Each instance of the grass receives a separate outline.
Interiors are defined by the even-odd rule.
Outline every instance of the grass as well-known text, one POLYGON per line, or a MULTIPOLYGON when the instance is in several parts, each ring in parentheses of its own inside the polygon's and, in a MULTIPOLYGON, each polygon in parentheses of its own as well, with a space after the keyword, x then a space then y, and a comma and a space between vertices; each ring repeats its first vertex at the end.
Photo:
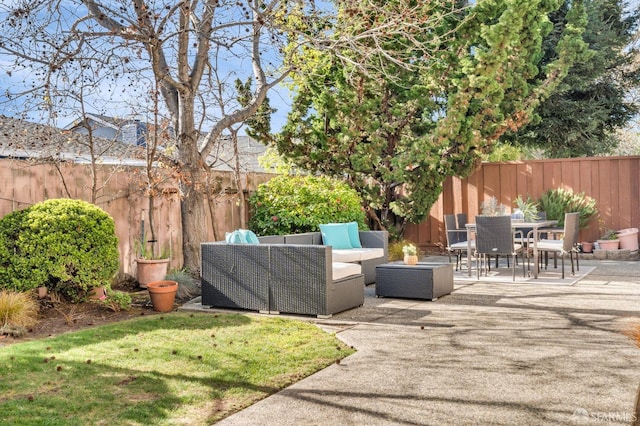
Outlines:
POLYGON ((236 314, 172 313, 139 318, 44 339, 7 346, 0 351, 0 416, 2 424, 25 425, 119 425, 211 424, 351 354, 353 350, 311 323, 280 318, 267 318, 236 314))

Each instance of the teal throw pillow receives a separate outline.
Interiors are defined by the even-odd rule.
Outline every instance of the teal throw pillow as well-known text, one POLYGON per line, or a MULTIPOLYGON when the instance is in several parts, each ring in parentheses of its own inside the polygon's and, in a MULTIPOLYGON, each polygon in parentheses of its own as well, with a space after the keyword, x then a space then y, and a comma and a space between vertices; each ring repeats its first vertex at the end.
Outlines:
POLYGON ((352 248, 362 248, 361 242, 360 242, 358 226, 357 222, 348 222, 347 225, 349 237, 352 248))
POLYGON ((259 244, 259 241, 255 233, 249 230, 238 229, 232 232, 225 234, 225 240, 227 243, 252 244, 259 244))
POLYGON ((249 230, 239 229, 241 230, 238 230, 243 237, 246 243, 249 244, 260 244, 259 240, 257 236, 253 231, 249 230))
POLYGON ((350 241, 348 227, 346 223, 333 223, 331 224, 323 224, 319 225, 322 236, 323 244, 329 246, 331 246, 335 249, 349 249, 353 248, 350 241))

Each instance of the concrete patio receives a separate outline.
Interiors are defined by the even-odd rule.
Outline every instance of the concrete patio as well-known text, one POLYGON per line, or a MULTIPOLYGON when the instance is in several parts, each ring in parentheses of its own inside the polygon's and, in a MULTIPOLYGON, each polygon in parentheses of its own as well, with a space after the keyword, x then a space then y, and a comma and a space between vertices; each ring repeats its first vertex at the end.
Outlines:
MULTIPOLYGON (((581 266, 596 266, 595 270, 574 285, 560 285, 528 283, 456 282, 454 292, 433 302, 416 300, 375 298, 373 285, 366 288, 365 306, 341 313, 328 320, 309 319, 357 349, 357 353, 222 421, 220 425, 314 425, 337 424, 369 425, 514 424, 629 424, 634 417, 634 403, 640 379, 640 349, 623 333, 640 320, 640 261, 583 260, 581 266)), ((426 259, 447 262, 447 257, 426 259)))

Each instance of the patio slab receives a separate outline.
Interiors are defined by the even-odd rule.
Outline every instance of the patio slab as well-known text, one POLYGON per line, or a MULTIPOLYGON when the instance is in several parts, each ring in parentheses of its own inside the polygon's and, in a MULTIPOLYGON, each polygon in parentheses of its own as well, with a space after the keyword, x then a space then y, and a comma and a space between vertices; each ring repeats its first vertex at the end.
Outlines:
POLYGON ((596 266, 595 270, 573 285, 538 285, 534 283, 456 282, 452 293, 435 301, 376 298, 374 286, 367 286, 364 306, 341 313, 328 320, 305 319, 316 323, 358 350, 355 354, 222 421, 219 425, 283 425, 365 424, 370 425, 492 424, 497 425, 530 424, 629 424, 633 417, 634 400, 640 381, 640 349, 623 333, 640 320, 640 262, 582 261, 580 266, 596 266))

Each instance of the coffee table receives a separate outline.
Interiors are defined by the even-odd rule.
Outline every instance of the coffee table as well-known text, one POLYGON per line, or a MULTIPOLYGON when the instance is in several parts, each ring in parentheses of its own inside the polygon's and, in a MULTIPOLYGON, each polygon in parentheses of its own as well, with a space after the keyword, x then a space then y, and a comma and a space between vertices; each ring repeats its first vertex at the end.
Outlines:
POLYGON ((448 264, 420 262, 415 265, 407 265, 402 262, 393 262, 376 266, 376 280, 375 289, 377 297, 386 297, 420 299, 434 300, 453 291, 453 264, 448 264))

